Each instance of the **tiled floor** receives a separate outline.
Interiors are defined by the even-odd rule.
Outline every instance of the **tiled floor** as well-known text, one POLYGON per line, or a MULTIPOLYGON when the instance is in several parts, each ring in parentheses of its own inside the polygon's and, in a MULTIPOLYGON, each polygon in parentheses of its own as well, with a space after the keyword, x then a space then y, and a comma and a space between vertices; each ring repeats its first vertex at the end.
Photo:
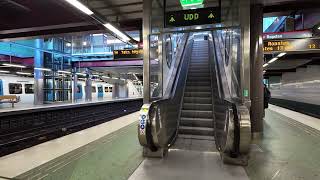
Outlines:
MULTIPOLYGON (((249 165, 246 170, 251 180, 320 180, 320 132, 313 128, 271 110, 267 110, 266 115, 264 129, 264 136, 262 140, 257 140, 253 142, 257 148, 251 151, 249 165)), ((295 119, 299 119, 302 115, 300 114, 299 116, 295 116, 295 119)), ((278 108, 276 106, 270 109, 278 108)), ((317 123, 320 123, 319 118, 317 123)))
MULTIPOLYGON (((129 115, 118 118, 113 120, 91 128, 68 135, 27 149, 5 156, 0 158, 0 176, 12 178, 50 161, 65 154, 77 149, 91 142, 93 142, 126 126, 135 122, 138 118, 138 112, 129 115)), ((135 136, 133 139, 137 137, 135 136)))
MULTIPOLYGON (((0 176, 14 177, 16 174, 19 179, 50 179, 69 180, 78 179, 83 180, 88 179, 93 180, 97 179, 116 180, 120 179, 141 180, 166 180, 175 179, 192 180, 221 179, 226 180, 230 179, 243 180, 320 180, 320 131, 302 123, 298 119, 305 116, 294 116, 295 120, 283 115, 289 111, 280 110, 273 107, 266 111, 264 135, 263 139, 253 141, 251 148, 249 163, 248 167, 232 166, 226 165, 222 163, 218 152, 216 152, 214 141, 182 139, 178 138, 175 144, 169 152, 167 157, 160 159, 143 159, 142 154, 142 150, 137 139, 137 129, 136 125, 137 113, 129 116, 126 121, 122 123, 118 120, 106 127, 93 128, 90 135, 83 132, 74 133, 81 138, 69 142, 80 148, 69 149, 67 154, 53 154, 38 147, 32 153, 25 149, 26 154, 22 153, 11 160, 0 158, 0 176), (29 163, 24 163, 24 159, 30 158, 29 163), (80 146, 80 142, 88 142, 80 146), (3 168, 12 168, 13 170, 6 170, 3 168), (43 157, 48 159, 42 162, 43 157), (53 155, 59 157, 54 159, 53 155), (131 122, 135 122, 128 126, 131 122), (102 133, 106 135, 98 135, 102 133)), ((56 142, 48 142, 51 148, 58 152, 60 148, 68 149, 71 145, 60 141, 56 142)))

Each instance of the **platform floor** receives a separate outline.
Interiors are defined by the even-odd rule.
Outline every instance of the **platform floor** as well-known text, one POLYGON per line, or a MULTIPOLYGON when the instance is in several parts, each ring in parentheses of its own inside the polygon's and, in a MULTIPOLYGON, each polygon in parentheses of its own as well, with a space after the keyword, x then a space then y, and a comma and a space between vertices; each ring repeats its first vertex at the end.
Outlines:
POLYGON ((140 97, 134 98, 117 98, 115 99, 107 97, 108 98, 96 99, 91 100, 93 101, 77 100, 77 101, 72 103, 70 102, 63 102, 59 103, 59 102, 51 104, 36 105, 28 103, 21 103, 23 102, 16 103, 14 107, 12 109, 11 104, 7 103, 0 104, 0 113, 5 112, 9 112, 26 110, 37 109, 46 108, 63 107, 73 105, 91 104, 105 102, 109 102, 123 100, 136 99, 140 97))
POLYGON ((185 146, 187 148, 182 150, 172 149, 165 159, 143 159, 142 150, 137 139, 137 124, 138 112, 109 122, 113 124, 104 124, 54 140, 4 157, 0 158, 0 179, 12 178, 37 180, 37 179, 84 180, 90 179, 123 180, 127 179, 134 180, 152 180, 191 179, 200 180, 204 179, 271 180, 320 180, 320 132, 316 128, 320 123, 319 119, 312 120, 299 113, 292 117, 295 112, 274 106, 270 106, 270 109, 266 110, 264 138, 259 140, 254 140, 251 150, 249 165, 244 167, 224 165, 221 161, 218 152, 209 143, 184 140, 178 140, 176 146, 185 146), (63 140, 73 135, 73 139, 63 140), (196 143, 198 148, 193 148, 196 143))

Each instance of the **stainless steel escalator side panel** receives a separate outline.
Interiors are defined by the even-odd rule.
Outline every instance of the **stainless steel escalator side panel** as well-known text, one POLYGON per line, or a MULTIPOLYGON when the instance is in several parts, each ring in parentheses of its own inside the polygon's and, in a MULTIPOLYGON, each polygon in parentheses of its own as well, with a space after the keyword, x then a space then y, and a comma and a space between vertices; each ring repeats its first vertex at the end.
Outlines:
MULTIPOLYGON (((216 144, 217 148, 221 153, 225 154, 229 154, 234 157, 234 155, 239 156, 244 155, 248 153, 251 141, 251 133, 250 114, 248 108, 237 101, 237 99, 232 98, 230 89, 236 89, 228 86, 233 86, 233 84, 228 82, 226 71, 224 63, 222 59, 222 54, 219 48, 218 49, 220 41, 217 40, 218 32, 212 32, 212 38, 210 38, 210 46, 213 47, 215 55, 212 59, 213 64, 216 71, 216 76, 215 80, 217 81, 218 89, 217 95, 215 98, 215 105, 220 104, 218 105, 225 108, 225 111, 221 110, 222 108, 220 107, 220 115, 215 117, 215 132, 216 144)), ((217 114, 217 109, 215 106, 215 114, 217 114)))
MULTIPOLYGON (((176 58, 182 58, 176 74, 176 79, 172 83, 172 88, 169 95, 167 95, 163 98, 152 102, 143 106, 140 112, 140 117, 138 135, 139 141, 141 145, 150 149, 156 148, 161 149, 167 149, 172 139, 175 135, 177 131, 181 111, 184 89, 187 77, 187 71, 189 64, 191 53, 190 48, 192 48, 193 43, 193 39, 190 37, 188 37, 184 46, 183 52, 180 57, 176 58), (142 121, 142 116, 147 114, 146 121, 142 121)), ((156 151, 156 149, 153 150, 156 151)))
POLYGON ((240 124, 240 137, 239 148, 239 152, 242 154, 246 154, 249 152, 251 141, 251 128, 250 113, 247 107, 245 106, 239 106, 237 107, 240 124))
POLYGON ((185 52, 183 55, 181 65, 177 73, 178 77, 174 84, 173 83, 173 88, 171 94, 168 98, 159 100, 151 103, 156 107, 157 117, 156 121, 154 121, 155 125, 154 124, 152 134, 154 141, 155 145, 160 148, 168 148, 168 145, 170 145, 175 137, 178 130, 179 123, 182 104, 183 99, 184 87, 186 82, 187 76, 187 69, 189 64, 190 58, 190 53, 189 49, 192 47, 193 41, 191 38, 186 45, 185 52))

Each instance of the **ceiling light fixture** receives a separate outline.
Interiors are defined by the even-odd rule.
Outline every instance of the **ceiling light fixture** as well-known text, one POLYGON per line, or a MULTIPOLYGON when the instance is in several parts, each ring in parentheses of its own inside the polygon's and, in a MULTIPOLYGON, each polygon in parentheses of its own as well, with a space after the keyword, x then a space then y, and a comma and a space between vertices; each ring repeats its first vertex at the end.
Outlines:
POLYGON ((277 60, 279 59, 276 57, 274 58, 272 58, 268 63, 268 64, 272 63, 277 60))
POLYGON ((49 72, 53 70, 46 68, 34 68, 34 70, 47 71, 49 72))
POLYGON ((68 71, 58 70, 58 73, 70 74, 72 73, 68 71))
POLYGON ((93 15, 94 13, 87 7, 77 0, 64 0, 70 4, 83 12, 88 15, 93 15))
POLYGON ((22 72, 16 72, 16 74, 23 75, 32 75, 32 73, 22 72))
POLYGON ((86 76, 86 74, 84 73, 75 73, 78 75, 82 76, 86 76))
POLYGON ((276 57, 280 57, 279 58, 284 56, 285 55, 287 54, 285 53, 281 53, 276 57))
POLYGON ((13 64, 6 63, 2 64, 5 66, 12 67, 22 68, 26 68, 27 67, 23 65, 13 64))
POLYGON ((122 38, 123 40, 128 41, 130 40, 130 38, 119 30, 109 23, 104 24, 105 27, 114 33, 118 36, 122 38))

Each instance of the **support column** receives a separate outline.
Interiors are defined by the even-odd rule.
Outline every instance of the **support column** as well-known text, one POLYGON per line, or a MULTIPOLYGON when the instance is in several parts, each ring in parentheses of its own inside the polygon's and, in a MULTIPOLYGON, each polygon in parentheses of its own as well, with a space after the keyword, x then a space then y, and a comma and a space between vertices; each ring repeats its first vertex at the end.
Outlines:
POLYGON ((144 85, 143 102, 145 103, 149 103, 150 101, 150 55, 149 46, 150 48, 149 36, 151 32, 151 25, 152 5, 152 0, 143 0, 143 48, 144 52, 143 61, 143 87, 144 85))
POLYGON ((86 71, 86 75, 85 88, 85 100, 88 101, 92 101, 92 83, 91 76, 91 72, 87 67, 86 71))
POLYGON ((113 99, 122 98, 128 98, 129 94, 128 88, 128 84, 126 82, 125 84, 115 83, 113 87, 112 97, 113 99))
POLYGON ((263 56, 263 41, 262 37, 263 31, 263 5, 253 5, 251 8, 251 21, 250 23, 251 27, 250 48, 251 70, 251 125, 252 129, 253 137, 261 137, 263 134, 263 119, 264 109, 263 102, 264 98, 263 91, 263 65, 264 61, 263 56))
POLYGON ((77 102, 76 93, 77 95, 77 86, 78 82, 76 81, 78 81, 78 77, 76 73, 77 69, 76 71, 76 68, 73 68, 72 84, 72 101, 73 103, 77 102))
MULTIPOLYGON (((34 103, 35 105, 39 105, 43 104, 44 100, 44 89, 43 91, 44 85, 44 78, 43 71, 35 69, 34 70, 34 103)), ((43 64, 44 56, 42 51, 36 49, 35 51, 34 60, 34 68, 43 68, 43 64)), ((36 39, 35 42, 35 48, 39 48, 39 49, 43 48, 44 39, 36 39)))

